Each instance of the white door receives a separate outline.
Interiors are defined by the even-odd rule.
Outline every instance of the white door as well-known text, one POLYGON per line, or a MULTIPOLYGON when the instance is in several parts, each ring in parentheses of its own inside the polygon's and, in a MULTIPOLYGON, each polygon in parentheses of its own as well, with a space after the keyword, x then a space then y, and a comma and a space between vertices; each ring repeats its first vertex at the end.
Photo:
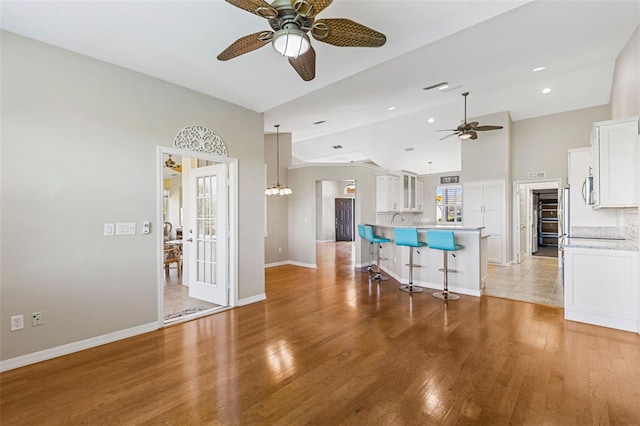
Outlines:
POLYGON ((517 212, 516 217, 518 218, 517 229, 517 247, 520 247, 517 251, 516 261, 518 264, 522 262, 522 258, 526 255, 527 247, 527 203, 526 190, 522 185, 518 185, 516 206, 517 212))
POLYGON ((192 169, 189 178, 190 189, 189 193, 190 213, 188 231, 186 237, 186 247, 189 251, 189 296, 224 306, 228 306, 228 270, 227 266, 228 252, 227 207, 228 200, 227 181, 227 168, 225 164, 216 165, 192 169))

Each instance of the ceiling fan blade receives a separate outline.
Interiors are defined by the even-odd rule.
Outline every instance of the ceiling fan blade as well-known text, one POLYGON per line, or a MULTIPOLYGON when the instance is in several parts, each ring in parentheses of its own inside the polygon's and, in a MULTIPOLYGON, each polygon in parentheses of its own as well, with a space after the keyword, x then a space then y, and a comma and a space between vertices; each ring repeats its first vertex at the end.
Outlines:
POLYGON ((478 138, 478 136, 476 132, 474 131, 470 131, 466 133, 470 134, 470 138, 468 139, 474 140, 478 138))
POLYGON ((445 136, 439 139, 439 140, 443 140, 452 136, 455 136, 459 134, 460 133, 452 133, 450 134, 445 136))
POLYGON ((273 37, 273 32, 267 31, 262 31, 242 37, 234 42, 216 57, 219 61, 225 61, 260 48, 270 42, 273 37))
POLYGON ((311 33, 316 40, 337 46, 344 47, 379 47, 385 44, 387 37, 383 34, 363 25, 348 19, 339 18, 337 19, 322 19, 315 21, 311 33))
POLYGON ((504 128, 502 127, 504 126, 486 125, 484 126, 479 126, 473 129, 476 131, 481 131, 496 130, 504 128))
POLYGON ((456 132, 460 130, 457 129, 442 129, 438 130, 435 131, 439 132, 445 131, 452 132, 456 132))
POLYGON ((291 0, 291 4, 293 8, 297 13, 306 18, 311 18, 315 16, 331 4, 334 0, 291 0))
POLYGON ((268 3, 263 0, 225 0, 229 3, 237 7, 264 18, 272 18, 278 16, 278 11, 268 3))
POLYGON ((480 122, 472 122, 468 123, 465 123, 465 126, 467 130, 473 129, 477 127, 479 123, 480 122))
POLYGON ((307 52, 297 57, 289 57, 289 62, 296 71, 304 81, 309 81, 315 79, 316 58, 316 54, 314 49, 311 46, 307 52))

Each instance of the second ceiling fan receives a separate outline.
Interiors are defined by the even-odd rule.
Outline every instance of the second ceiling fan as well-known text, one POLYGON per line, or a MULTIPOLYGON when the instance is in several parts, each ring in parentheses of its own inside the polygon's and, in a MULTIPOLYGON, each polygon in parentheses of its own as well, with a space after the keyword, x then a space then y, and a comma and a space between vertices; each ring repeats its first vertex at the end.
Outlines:
POLYGON ((316 53, 311 45, 308 33, 312 35, 315 40, 341 47, 379 47, 385 44, 386 39, 385 35, 361 24, 344 18, 315 20, 315 16, 331 4, 333 0, 275 0, 270 4, 262 0, 225 0, 229 3, 242 9, 267 19, 273 31, 261 31, 243 37, 234 42, 217 56, 218 60, 225 61, 257 49, 269 43, 282 55, 288 57, 289 62, 304 81, 311 81, 315 76, 316 53))
POLYGON ((480 131, 496 130, 504 128, 503 126, 489 125, 479 126, 479 122, 475 122, 467 123, 466 110, 466 102, 469 92, 465 92, 461 94, 464 98, 464 122, 455 129, 451 129, 437 130, 440 131, 446 131, 455 132, 441 138, 440 140, 456 135, 463 140, 470 139, 474 140, 478 138, 477 132, 480 131))

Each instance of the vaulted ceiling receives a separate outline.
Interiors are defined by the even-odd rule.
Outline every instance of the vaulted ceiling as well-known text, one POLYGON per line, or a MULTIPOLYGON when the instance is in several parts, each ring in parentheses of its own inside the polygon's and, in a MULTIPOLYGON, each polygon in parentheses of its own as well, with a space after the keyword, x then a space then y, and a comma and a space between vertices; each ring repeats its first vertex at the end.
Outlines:
POLYGON ((429 173, 428 160, 433 172, 456 170, 459 165, 459 139, 438 140, 444 135, 434 130, 457 127, 463 115, 462 92, 469 91, 468 114, 471 118, 505 111, 518 120, 609 103, 615 58, 640 22, 640 1, 504 1, 336 0, 319 14, 318 18, 348 18, 384 33, 388 42, 380 48, 342 48, 311 39, 317 54, 316 79, 306 82, 269 46, 221 63, 215 57, 237 38, 270 28, 266 20, 221 0, 207 1, 104 2, 98 1, 3 1, 0 5, 2 28, 6 30, 156 77, 264 113, 266 132, 273 132, 273 124, 281 124, 280 131, 292 133, 293 155, 302 161, 372 161, 388 169, 402 168, 421 173, 429 173), (424 91, 424 87, 447 81, 453 89, 424 91), (551 93, 543 95, 541 89, 550 87, 551 93), (534 68, 545 66, 545 70, 533 72, 534 68))

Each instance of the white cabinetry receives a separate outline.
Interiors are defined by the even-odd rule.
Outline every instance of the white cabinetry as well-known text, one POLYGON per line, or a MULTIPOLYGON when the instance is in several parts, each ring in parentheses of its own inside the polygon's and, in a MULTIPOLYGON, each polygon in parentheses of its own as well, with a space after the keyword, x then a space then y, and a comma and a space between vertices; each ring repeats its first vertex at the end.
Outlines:
POLYGON ((416 211, 416 188, 417 176, 414 174, 406 172, 401 172, 400 178, 402 185, 402 211, 416 211))
POLYGON ((590 175, 590 167, 591 149, 587 147, 568 150, 568 180, 570 191, 569 227, 576 227, 596 226, 615 227, 617 219, 616 211, 607 209, 597 210, 592 208, 592 206, 586 203, 584 182, 586 177, 590 175))
POLYGON ((507 263, 506 255, 507 251, 506 246, 507 239, 506 224, 505 183, 502 179, 497 181, 489 181, 469 182, 463 184, 463 223, 465 228, 485 227, 483 235, 489 235, 487 242, 487 262, 503 264, 507 263))
POLYGON ((415 193, 416 195, 416 206, 415 211, 420 212, 424 210, 423 206, 424 202, 423 203, 424 197, 424 183, 417 180, 416 185, 415 193))
POLYGON ((402 171, 400 175, 381 175, 376 177, 376 212, 416 212, 423 211, 423 183, 417 181, 417 175, 402 171))
POLYGON ((638 137, 640 133, 638 116, 627 118, 594 123, 592 131, 592 164, 594 179, 594 208, 611 207, 634 207, 638 206, 637 186, 639 177, 637 164, 640 141, 638 137))
POLYGON ((564 273, 565 295, 565 319, 630 331, 640 331, 638 321, 638 252, 634 251, 569 247, 565 247, 564 273))
POLYGON ((376 212, 395 212, 400 210, 399 196, 400 190, 400 177, 396 175, 380 175, 376 177, 376 212))

